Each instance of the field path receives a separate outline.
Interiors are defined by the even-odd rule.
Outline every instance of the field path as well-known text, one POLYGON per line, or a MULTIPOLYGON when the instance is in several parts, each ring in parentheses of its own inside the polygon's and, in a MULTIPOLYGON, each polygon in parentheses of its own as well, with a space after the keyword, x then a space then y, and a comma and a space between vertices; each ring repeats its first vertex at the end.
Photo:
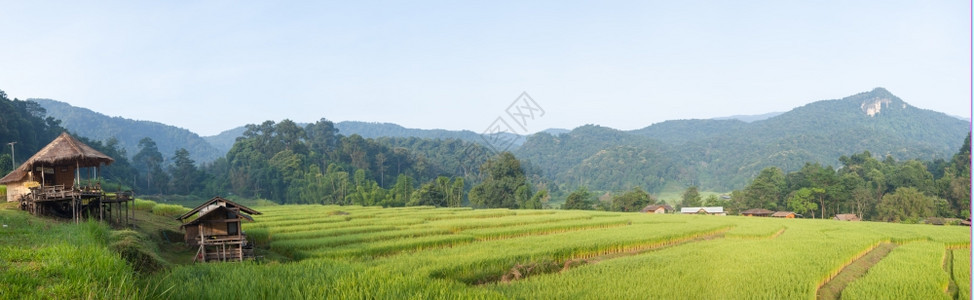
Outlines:
POLYGON ((880 261, 898 245, 886 242, 881 244, 869 252, 842 269, 835 277, 827 282, 819 288, 817 293, 816 298, 822 300, 839 299, 843 290, 849 284, 865 274, 871 267, 880 261))

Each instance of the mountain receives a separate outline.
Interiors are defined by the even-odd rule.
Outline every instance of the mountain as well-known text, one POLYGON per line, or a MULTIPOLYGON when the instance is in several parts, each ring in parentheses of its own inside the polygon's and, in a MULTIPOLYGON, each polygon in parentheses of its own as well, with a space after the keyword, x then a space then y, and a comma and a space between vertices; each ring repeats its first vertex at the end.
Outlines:
POLYGON ((246 127, 242 126, 224 131, 216 135, 212 136, 207 136, 201 137, 211 145, 216 148, 222 153, 228 152, 232 147, 238 137, 241 137, 246 130, 246 127))
POLYGON ((765 167, 776 166, 787 172, 799 169, 808 161, 839 167, 838 157, 868 151, 880 158, 890 155, 896 159, 949 159, 970 131, 968 123, 942 113, 916 108, 884 89, 878 88, 871 91, 835 100, 818 101, 769 118, 748 123, 737 119, 717 120, 677 120, 658 123, 645 128, 626 132, 588 126, 581 127, 561 136, 538 134, 529 137, 515 153, 521 158, 537 164, 558 183, 574 186, 583 185, 596 190, 638 186, 654 191, 670 183, 682 186, 695 185, 712 190, 727 190, 740 188, 765 167))
POLYGON ((180 148, 184 148, 188 150, 192 159, 199 163, 211 162, 217 158, 222 157, 226 152, 215 147, 195 133, 185 129, 156 122, 135 120, 118 117, 111 117, 93 111, 89 109, 72 106, 67 103, 49 99, 27 99, 39 104, 47 111, 47 115, 62 121, 61 126, 70 131, 90 139, 103 141, 113 137, 119 141, 119 145, 131 156, 139 152, 138 143, 142 138, 149 137, 157 143, 160 152, 168 159, 180 148))

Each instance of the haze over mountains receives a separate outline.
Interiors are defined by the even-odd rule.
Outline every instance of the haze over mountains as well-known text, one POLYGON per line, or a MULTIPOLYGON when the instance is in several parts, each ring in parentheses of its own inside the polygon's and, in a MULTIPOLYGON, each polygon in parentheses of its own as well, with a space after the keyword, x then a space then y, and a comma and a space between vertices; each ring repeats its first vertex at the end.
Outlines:
MULTIPOLYGON (((709 190, 727 190, 739 187, 765 167, 778 166, 786 171, 798 169, 808 161, 837 166, 839 156, 868 151, 879 157, 890 155, 897 159, 927 159, 948 158, 958 150, 970 128, 970 123, 942 113, 916 108, 881 87, 871 91, 836 100, 817 101, 787 112, 700 120, 670 120, 629 132, 593 125, 582 126, 571 130, 553 129, 522 138, 513 152, 521 159, 527 161, 555 182, 572 186, 584 185, 597 190, 620 190, 639 185, 653 192, 671 186, 697 185, 709 190)), ((202 137, 187 130, 159 123, 111 117, 56 101, 44 99, 31 99, 42 105, 51 117, 62 120, 62 127, 99 141, 115 136, 130 155, 136 153, 139 139, 147 136, 156 141, 161 152, 170 157, 176 149, 186 148, 197 162, 209 162, 224 155, 245 129, 241 126, 214 136, 202 137)), ((346 121, 334 124, 342 135, 358 134, 366 138, 391 137, 449 138, 484 143, 478 132, 465 131, 409 129, 395 124, 346 121)))

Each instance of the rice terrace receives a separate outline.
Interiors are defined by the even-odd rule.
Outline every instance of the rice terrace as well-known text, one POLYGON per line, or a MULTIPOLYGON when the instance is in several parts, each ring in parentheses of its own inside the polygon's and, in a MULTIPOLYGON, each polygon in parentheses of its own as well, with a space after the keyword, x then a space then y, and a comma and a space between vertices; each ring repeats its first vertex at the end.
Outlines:
MULTIPOLYGON (((65 283, 70 274, 56 275, 73 262, 45 262, 44 256, 74 254, 124 265, 101 244, 90 241, 78 249, 61 249, 68 240, 39 247, 33 255, 14 245, 17 241, 37 239, 24 229, 1 235, 0 258, 4 258, 2 298, 42 297, 77 298, 136 295, 140 298, 188 299, 293 298, 366 298, 395 299, 463 298, 628 299, 640 298, 721 299, 739 298, 812 299, 966 299, 970 297, 970 227, 800 219, 547 210, 520 210, 416 207, 398 208, 316 205, 283 205, 256 207, 264 213, 242 227, 266 258, 240 263, 191 264, 174 267, 140 279, 110 267, 90 269, 91 276, 106 281, 65 283), (30 287, 39 283, 9 279, 37 271, 50 275, 50 287, 30 287), (857 263, 879 250, 887 252, 865 266, 857 263), (81 294, 64 293, 81 287, 81 294)), ((106 227, 89 221, 80 225, 45 224, 46 232, 84 231, 94 240, 106 227)), ((0 220, 11 226, 46 223, 20 211, 0 210, 0 220)))
POLYGON ((972 299, 972 228, 971 1, 625 1, 563 1, 301 1, 297 3, 253 1, 6 1, 1 10, 0 76, 0 299, 180 300, 185 299, 555 299, 559 300, 674 299, 972 299))

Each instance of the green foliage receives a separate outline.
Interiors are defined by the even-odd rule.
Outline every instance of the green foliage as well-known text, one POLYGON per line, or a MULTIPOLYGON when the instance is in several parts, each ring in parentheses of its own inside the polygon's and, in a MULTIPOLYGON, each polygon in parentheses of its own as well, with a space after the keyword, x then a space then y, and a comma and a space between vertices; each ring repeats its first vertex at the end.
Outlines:
POLYGON ((649 194, 644 191, 639 187, 634 187, 634 188, 620 195, 614 196, 612 199, 612 211, 629 212, 639 212, 642 208, 655 202, 649 194))
MULTIPOLYGON (((60 126, 60 121, 46 115, 47 111, 35 101, 24 101, 17 99, 10 100, 4 92, 0 89, 0 109, 3 113, 3 117, 0 121, 0 152, 10 155, 11 148, 6 143, 15 141, 13 157, 18 166, 60 134, 66 130, 60 126)), ((8 170, 2 174, 5 174, 11 170, 11 162, 8 157, 5 165, 0 165, 3 170, 8 170)))
POLYGON ((469 195, 471 206, 483 208, 513 208, 524 207, 532 195, 531 188, 528 184, 519 160, 509 152, 503 152, 496 157, 488 160, 481 168, 484 172, 485 180, 472 188, 469 195))
POLYGON ((884 196, 877 208, 877 219, 885 221, 899 222, 904 221, 916 223, 928 217, 933 217, 936 210, 934 198, 926 196, 915 188, 911 187, 904 187, 902 188, 897 188, 895 192, 884 196))
POLYGON ((258 125, 249 125, 223 160, 219 160, 206 169, 208 189, 217 192, 269 199, 281 203, 297 203, 377 205, 392 207, 411 205, 459 206, 464 202, 465 178, 475 178, 475 169, 469 168, 468 162, 478 161, 479 153, 486 153, 483 146, 455 140, 389 139, 372 140, 358 135, 341 136, 332 122, 323 119, 302 128, 288 119, 278 123, 268 121, 258 125), (430 185, 413 201, 413 196, 419 182, 430 185), (444 174, 455 175, 452 179, 444 174))
POLYGON ((681 200, 681 206, 686 207, 698 207, 702 205, 701 198, 697 186, 689 186, 682 195, 681 200))
POLYGON ((593 195, 584 187, 579 187, 568 196, 562 208, 568 210, 591 210, 594 202, 593 195))

